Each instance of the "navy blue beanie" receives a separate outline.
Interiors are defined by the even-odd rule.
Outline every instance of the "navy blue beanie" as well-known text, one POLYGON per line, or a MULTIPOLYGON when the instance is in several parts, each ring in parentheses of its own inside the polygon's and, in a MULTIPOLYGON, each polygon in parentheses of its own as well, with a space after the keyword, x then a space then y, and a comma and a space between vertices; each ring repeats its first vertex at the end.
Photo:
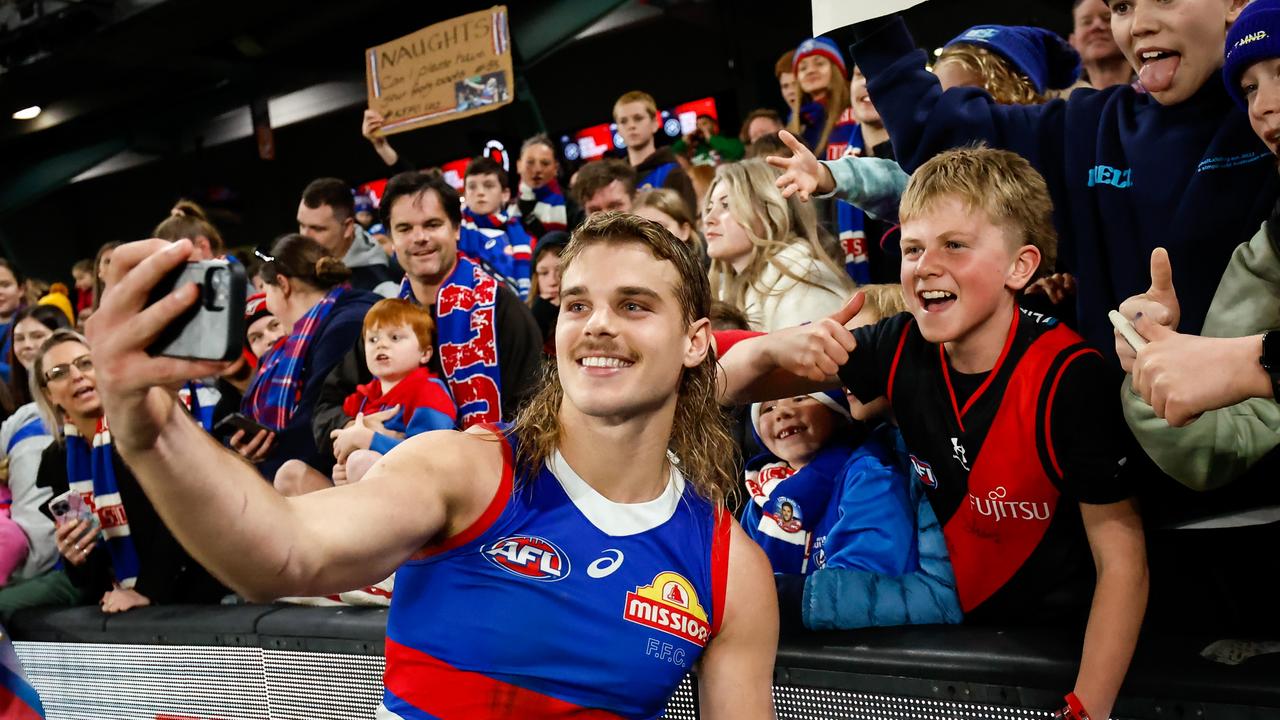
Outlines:
POLYGON ((1253 64, 1280 56, 1280 0, 1253 0, 1242 12, 1227 34, 1223 74, 1227 90, 1240 107, 1247 110, 1247 103, 1240 89, 1240 77, 1253 64))
POLYGON ((1048 89, 1059 89, 1069 87, 1078 79, 1080 71, 1080 58, 1077 52, 1057 34, 1043 28, 1022 26, 980 25, 971 28, 947 43, 947 47, 957 44, 968 44, 983 47, 1001 56, 1013 65, 1015 69, 1029 79, 1037 91, 1042 94, 1048 89))

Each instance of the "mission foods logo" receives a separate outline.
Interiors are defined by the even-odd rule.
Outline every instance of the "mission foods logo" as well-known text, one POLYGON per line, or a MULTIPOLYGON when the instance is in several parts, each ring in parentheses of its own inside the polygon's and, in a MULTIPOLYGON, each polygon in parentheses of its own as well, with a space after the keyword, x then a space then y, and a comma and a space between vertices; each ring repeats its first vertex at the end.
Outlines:
POLYGON ((709 625, 707 615, 689 581, 675 572, 665 571, 657 575, 651 584, 637 587, 635 591, 627 593, 623 617, 629 621, 673 635, 701 647, 705 646, 709 638, 709 625))
POLYGON ((560 580, 568 576, 570 572, 570 564, 567 554, 549 541, 541 537, 517 535, 501 539, 482 549, 484 556, 491 562, 505 571, 517 576, 541 582, 552 582, 560 580))

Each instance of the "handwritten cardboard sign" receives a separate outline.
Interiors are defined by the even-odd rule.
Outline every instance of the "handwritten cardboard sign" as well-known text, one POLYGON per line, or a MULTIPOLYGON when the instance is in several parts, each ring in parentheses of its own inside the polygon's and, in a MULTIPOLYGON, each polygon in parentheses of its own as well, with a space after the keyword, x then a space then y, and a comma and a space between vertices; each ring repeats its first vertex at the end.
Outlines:
POLYGON ((815 36, 859 22, 899 12, 924 2, 923 0, 812 0, 813 31, 815 36))
POLYGON ((366 51, 365 59, 369 107, 381 113, 386 120, 380 134, 392 134, 462 118, 496 109, 511 102, 515 93, 506 6, 496 6, 486 10, 468 14, 433 25, 366 51))

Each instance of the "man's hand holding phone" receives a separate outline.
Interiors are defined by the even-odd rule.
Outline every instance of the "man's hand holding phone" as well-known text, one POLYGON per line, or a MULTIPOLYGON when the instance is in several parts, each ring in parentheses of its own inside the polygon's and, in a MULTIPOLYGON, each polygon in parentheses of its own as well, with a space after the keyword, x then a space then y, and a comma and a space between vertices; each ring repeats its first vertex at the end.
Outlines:
POLYGON ((229 364, 222 361, 192 360, 150 355, 146 350, 167 326, 190 308, 201 297, 200 289, 194 284, 182 285, 150 305, 149 294, 168 274, 190 259, 193 248, 188 239, 172 243, 157 238, 123 245, 116 249, 107 272, 106 287, 100 306, 87 323, 86 332, 91 344, 98 390, 112 428, 114 442, 122 452, 152 448, 175 412, 182 412, 174 394, 165 387, 193 379, 216 375, 229 364))

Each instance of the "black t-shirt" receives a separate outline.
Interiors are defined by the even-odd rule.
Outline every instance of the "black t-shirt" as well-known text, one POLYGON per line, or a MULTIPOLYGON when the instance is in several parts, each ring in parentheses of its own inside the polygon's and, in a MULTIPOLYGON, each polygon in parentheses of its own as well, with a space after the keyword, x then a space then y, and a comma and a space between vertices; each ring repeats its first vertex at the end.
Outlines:
POLYGON ((1086 615, 1093 588, 1093 567, 1077 503, 1105 504, 1131 496, 1130 482, 1123 472, 1131 446, 1105 360, 1055 319, 1020 310, 999 362, 991 372, 974 375, 956 374, 940 347, 925 340, 908 313, 854 331, 858 346, 839 375, 855 396, 868 401, 885 394, 890 398, 911 457, 914 478, 922 483, 945 530, 967 619, 1008 623, 1080 619, 1086 615))

